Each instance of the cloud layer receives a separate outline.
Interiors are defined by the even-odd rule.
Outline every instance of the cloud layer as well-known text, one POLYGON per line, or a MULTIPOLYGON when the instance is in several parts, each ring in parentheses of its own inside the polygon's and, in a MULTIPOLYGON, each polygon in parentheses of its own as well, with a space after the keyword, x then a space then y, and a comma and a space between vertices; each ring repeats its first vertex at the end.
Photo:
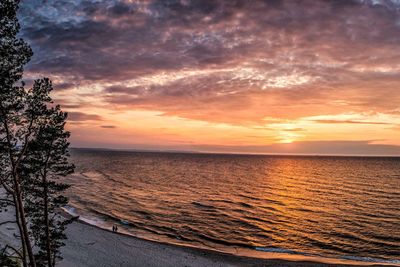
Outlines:
MULTIPOLYGON (((201 0, 106 1, 92 0, 23 1, 20 16, 23 28, 23 35, 32 45, 35 55, 27 70, 30 77, 45 75, 54 78, 59 100, 74 111, 92 113, 94 109, 121 112, 134 110, 156 112, 165 117, 178 117, 202 122, 227 124, 236 127, 260 127, 269 123, 307 121, 317 116, 331 116, 314 119, 314 124, 368 124, 375 127, 398 123, 400 96, 400 4, 398 0, 318 0, 221 1, 201 0), (374 116, 390 117, 390 122, 371 121, 374 116), (350 114, 358 118, 342 120, 350 114)), ((96 119, 92 116, 76 113, 72 117, 79 121, 96 119)))

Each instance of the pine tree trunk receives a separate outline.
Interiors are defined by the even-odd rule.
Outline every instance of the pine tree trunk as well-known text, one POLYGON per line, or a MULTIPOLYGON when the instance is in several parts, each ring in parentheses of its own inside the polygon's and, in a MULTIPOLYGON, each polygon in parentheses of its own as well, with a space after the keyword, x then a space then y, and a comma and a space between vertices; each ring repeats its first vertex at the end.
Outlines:
MULTIPOLYGON (((21 189, 20 186, 19 179, 17 171, 17 165, 13 160, 13 156, 11 151, 11 147, 12 141, 11 143, 10 133, 8 125, 4 111, 2 110, 3 121, 2 123, 6 132, 6 138, 8 145, 8 151, 12 167, 12 180, 14 187, 13 199, 16 210, 16 213, 18 213, 19 220, 17 220, 20 229, 21 241, 23 248, 24 252, 28 254, 29 264, 30 267, 36 267, 36 264, 33 252, 31 243, 29 237, 29 233, 27 228, 27 224, 23 202, 21 189)), ((23 260, 24 266, 26 265, 26 254, 23 260)))
POLYGON ((24 237, 20 220, 19 212, 18 203, 16 200, 15 194, 13 194, 13 199, 15 207, 15 214, 16 220, 20 235, 22 247, 22 261, 23 267, 27 267, 27 261, 26 256, 27 256, 25 240, 24 237))
POLYGON ((52 267, 52 260, 50 242, 50 231, 48 211, 48 190, 47 181, 45 177, 46 176, 43 176, 44 194, 44 213, 45 225, 46 245, 47 259, 48 263, 48 267, 52 267))
POLYGON ((20 215, 20 219, 23 237, 23 242, 25 243, 28 256, 29 260, 29 263, 30 267, 36 267, 36 264, 32 248, 31 242, 30 242, 25 213, 23 203, 21 191, 20 186, 17 180, 17 176, 15 174, 14 178, 14 182, 16 198, 18 209, 18 211, 20 215))

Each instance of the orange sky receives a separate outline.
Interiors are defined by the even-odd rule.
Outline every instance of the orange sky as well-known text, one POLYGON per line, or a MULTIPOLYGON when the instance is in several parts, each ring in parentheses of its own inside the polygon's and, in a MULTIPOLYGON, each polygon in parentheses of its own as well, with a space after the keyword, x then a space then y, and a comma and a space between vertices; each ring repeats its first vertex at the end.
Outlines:
POLYGON ((22 34, 31 44, 35 54, 26 72, 28 79, 44 75, 53 79, 55 87, 54 97, 70 114, 68 128, 72 133, 72 145, 76 147, 99 147, 133 149, 153 149, 253 153, 400 155, 400 6, 396 0, 365 1, 197 1, 193 0, 171 1, 53 1, 24 2, 21 9, 22 34))

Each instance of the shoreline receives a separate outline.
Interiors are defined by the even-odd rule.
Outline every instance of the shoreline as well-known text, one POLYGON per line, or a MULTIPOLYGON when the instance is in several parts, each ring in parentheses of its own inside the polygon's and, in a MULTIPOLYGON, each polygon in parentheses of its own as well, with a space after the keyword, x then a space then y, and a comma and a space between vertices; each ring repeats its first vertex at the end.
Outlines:
MULTIPOLYGON (((99 265, 96 261, 92 264, 80 265, 83 266, 120 266, 122 265, 114 260, 124 259, 124 266, 400 266, 398 263, 374 262, 335 258, 330 258, 283 253, 254 251, 252 255, 237 253, 232 253, 191 246, 156 241, 134 236, 127 233, 119 232, 115 232, 97 225, 91 224, 79 218, 67 227, 67 236, 66 247, 63 248, 63 253, 65 260, 60 263, 60 266, 67 267, 82 264, 81 258, 83 257, 75 252, 77 248, 84 249, 85 243, 88 250, 87 253, 94 258, 100 253, 100 251, 107 248, 108 244, 113 244, 113 253, 109 252, 108 258, 114 259, 103 265, 99 265), (150 255, 143 255, 141 247, 142 246, 153 251, 150 255), (140 254, 144 265, 140 265, 136 262, 138 259, 136 254, 140 254), (164 259, 168 257, 168 261, 157 262, 157 259, 164 259), (133 254, 133 258, 121 256, 127 254, 133 254), (100 247, 91 251, 94 244, 96 244, 100 247), (122 243, 115 242, 116 239, 123 239, 122 243)), ((74 216, 63 209, 61 215, 69 218, 74 216)))
MULTIPOLYGON (((393 263, 363 262, 343 259, 335 259, 319 257, 311 257, 281 253, 255 252, 254 256, 235 254, 200 248, 149 240, 120 232, 115 233, 108 229, 103 228, 78 219, 71 224, 67 226, 66 234, 68 239, 64 241, 66 245, 61 250, 63 260, 57 263, 57 267, 74 267, 78 266, 87 267, 119 267, 123 266, 130 267, 193 267, 254 266, 302 266, 306 267, 313 266, 400 266, 400 263, 393 263)), ((15 246, 17 241, 12 237, 12 232, 6 229, 12 226, 4 225, 0 227, 0 244, 10 243, 15 246)), ((60 211, 59 215, 67 218, 76 217, 64 211, 60 211)), ((1 213, 3 220, 12 215, 11 211, 1 213)))

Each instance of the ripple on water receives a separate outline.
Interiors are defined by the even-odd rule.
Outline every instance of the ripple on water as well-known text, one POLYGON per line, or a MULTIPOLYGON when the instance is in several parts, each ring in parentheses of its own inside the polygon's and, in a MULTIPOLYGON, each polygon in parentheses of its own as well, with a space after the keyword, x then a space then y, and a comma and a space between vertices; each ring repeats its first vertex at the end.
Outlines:
POLYGON ((263 252, 294 253, 329 256, 367 261, 396 261, 400 252, 400 178, 399 171, 400 159, 370 158, 298 157, 283 157, 232 155, 206 155, 170 153, 130 153, 126 152, 73 150, 72 154, 79 174, 68 177, 68 181, 73 185, 70 191, 71 199, 71 212, 85 216, 90 223, 109 225, 117 223, 129 234, 169 242, 229 251, 234 246, 263 252))

